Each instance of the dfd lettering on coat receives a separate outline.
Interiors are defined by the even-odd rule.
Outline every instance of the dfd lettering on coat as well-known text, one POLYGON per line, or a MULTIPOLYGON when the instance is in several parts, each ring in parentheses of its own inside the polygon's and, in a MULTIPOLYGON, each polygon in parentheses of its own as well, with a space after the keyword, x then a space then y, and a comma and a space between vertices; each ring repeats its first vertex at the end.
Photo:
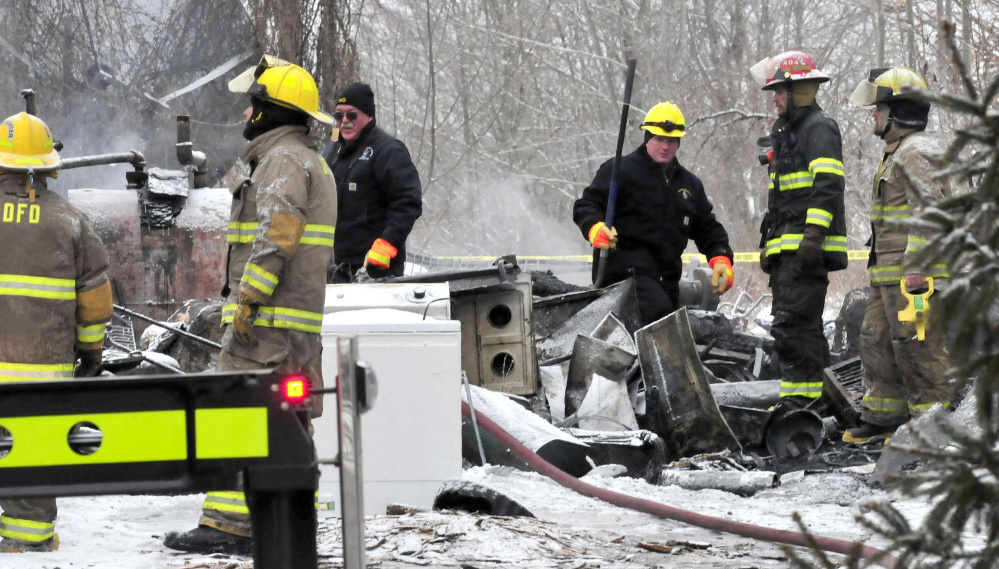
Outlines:
POLYGON ((5 203, 3 207, 2 222, 7 223, 28 223, 35 224, 39 223, 41 210, 39 204, 32 204, 20 203, 16 204, 10 203, 5 203))

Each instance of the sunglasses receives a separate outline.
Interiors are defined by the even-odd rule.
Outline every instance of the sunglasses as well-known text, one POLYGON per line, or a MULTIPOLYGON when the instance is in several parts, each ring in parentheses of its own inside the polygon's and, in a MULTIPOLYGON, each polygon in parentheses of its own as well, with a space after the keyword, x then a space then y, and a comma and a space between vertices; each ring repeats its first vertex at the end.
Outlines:
POLYGON ((333 113, 333 117, 338 123, 342 122, 345 117, 349 121, 353 122, 357 119, 359 115, 356 111, 347 111, 346 113, 341 111, 336 111, 333 113))
POLYGON ((681 124, 677 124, 671 121, 664 121, 662 122, 645 122, 640 126, 651 126, 660 128, 666 132, 677 131, 685 131, 685 126, 681 124))

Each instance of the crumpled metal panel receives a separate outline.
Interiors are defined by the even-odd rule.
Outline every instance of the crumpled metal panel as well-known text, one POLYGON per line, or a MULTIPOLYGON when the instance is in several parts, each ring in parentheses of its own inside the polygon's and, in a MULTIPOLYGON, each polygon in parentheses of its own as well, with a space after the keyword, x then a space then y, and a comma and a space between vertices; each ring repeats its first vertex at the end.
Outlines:
POLYGON ((637 355, 637 348, 631 333, 627 329, 624 323, 612 312, 607 314, 592 332, 591 337, 608 342, 632 354, 637 355))
POLYGON ((574 314, 563 322, 547 337, 537 344, 538 353, 543 359, 559 357, 570 354, 577 335, 590 335, 610 312, 615 314, 624 325, 629 332, 637 330, 640 325, 637 296, 633 279, 627 279, 603 290, 600 297, 584 307, 577 309, 574 314))
POLYGON ((681 456, 730 449, 741 449, 712 396, 691 332, 686 309, 682 309, 635 332, 640 364, 646 385, 647 412, 655 425, 654 429, 667 443, 668 447, 681 456))
POLYGON ((595 373, 612 381, 625 381, 628 371, 635 359, 635 354, 600 339, 579 335, 575 341, 569 367, 564 402, 567 416, 578 410, 590 387, 595 373))

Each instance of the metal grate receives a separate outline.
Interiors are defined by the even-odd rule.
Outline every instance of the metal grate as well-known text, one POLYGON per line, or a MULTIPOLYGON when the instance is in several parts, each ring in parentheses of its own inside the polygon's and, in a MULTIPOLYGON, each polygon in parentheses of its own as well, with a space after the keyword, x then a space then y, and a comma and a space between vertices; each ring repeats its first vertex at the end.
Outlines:
POLYGON ((852 395, 863 395, 862 374, 862 366, 860 358, 856 357, 838 363, 828 368, 828 372, 832 373, 848 393, 852 395))
POLYGON ((114 314, 106 329, 106 336, 112 343, 132 351, 136 351, 136 343, 133 323, 129 317, 114 314))

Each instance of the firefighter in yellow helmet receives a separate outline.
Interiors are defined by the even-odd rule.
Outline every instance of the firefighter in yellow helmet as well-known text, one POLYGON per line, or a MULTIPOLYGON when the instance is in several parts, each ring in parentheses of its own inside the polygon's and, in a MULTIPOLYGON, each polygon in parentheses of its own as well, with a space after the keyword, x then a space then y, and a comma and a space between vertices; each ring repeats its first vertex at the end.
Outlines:
POLYGON ((910 293, 927 291, 929 278, 937 292, 946 287, 947 269, 945 265, 926 266, 919 261, 919 252, 929 236, 925 230, 897 223, 919 214, 924 206, 949 194, 948 180, 937 177, 931 156, 943 153, 938 137, 926 132, 930 104, 916 97, 928 85, 916 71, 902 67, 872 69, 867 79, 860 82, 850 100, 858 106, 873 106, 874 134, 885 141, 883 156, 874 176, 871 199, 872 242, 868 265, 871 272, 871 290, 861 330, 861 358, 863 363, 865 392, 860 426, 846 431, 843 441, 860 444, 883 441, 911 417, 918 416, 935 404, 949 405, 952 395, 946 371, 949 367, 943 330, 938 325, 927 328, 924 340, 920 341, 914 324, 900 322, 897 314, 909 304, 901 291, 903 287, 910 293))
POLYGON ((824 335, 822 316, 829 281, 827 273, 847 268, 847 230, 844 199, 845 185, 841 137, 838 124, 821 109, 816 99, 820 84, 829 80, 808 54, 798 51, 789 51, 758 62, 750 71, 765 91, 772 91, 777 118, 771 129, 773 160, 768 166, 769 182, 767 211, 761 224, 760 263, 764 272, 768 273, 772 296, 773 323, 771 329, 782 377, 780 395, 783 406, 802 407, 816 405, 822 393, 823 369, 829 364, 829 345, 824 335))
POLYGON ((634 276, 642 323, 648 324, 668 315, 679 307, 679 282, 682 272, 681 256, 691 238, 699 251, 707 257, 713 270, 714 294, 722 294, 733 285, 732 254, 726 230, 716 219, 701 180, 678 162, 676 155, 686 131, 685 120, 677 105, 662 101, 648 112, 640 128, 644 131, 644 143, 620 160, 618 192, 612 228, 605 225, 613 164, 613 160, 605 161, 574 206, 573 219, 594 248, 593 276, 596 280, 599 249, 610 249, 607 259, 606 280, 611 284, 634 276))
MULTIPOLYGON (((298 66, 265 54, 259 63, 228 83, 230 91, 250 95, 243 135, 249 141, 225 178, 233 197, 228 233, 227 280, 224 289, 222 350, 215 370, 224 371, 270 368, 305 375, 316 390, 324 385, 321 368, 321 331, 327 270, 333 251, 333 237, 337 206, 333 175, 309 136, 309 118, 328 124, 333 119, 318 109, 318 90, 310 73, 298 66)), ((249 510, 240 482, 234 481, 232 488, 207 493, 198 527, 188 532, 166 534, 163 544, 173 549, 203 553, 252 554, 252 540, 249 510)), ((311 416, 321 415, 321 398, 311 401, 311 416)))
MULTIPOLYGON (((95 374, 99 371, 106 324, 112 315, 112 300, 108 275, 108 254, 86 216, 46 186, 63 162, 53 147, 53 137, 43 121, 24 112, 0 122, 0 241, 5 249, 0 256, 0 361, 0 382, 67 379, 95 374)), ((25 499, 0 499, 0 552, 45 552, 59 548, 55 525, 57 511, 55 498, 33 498, 25 499)))

